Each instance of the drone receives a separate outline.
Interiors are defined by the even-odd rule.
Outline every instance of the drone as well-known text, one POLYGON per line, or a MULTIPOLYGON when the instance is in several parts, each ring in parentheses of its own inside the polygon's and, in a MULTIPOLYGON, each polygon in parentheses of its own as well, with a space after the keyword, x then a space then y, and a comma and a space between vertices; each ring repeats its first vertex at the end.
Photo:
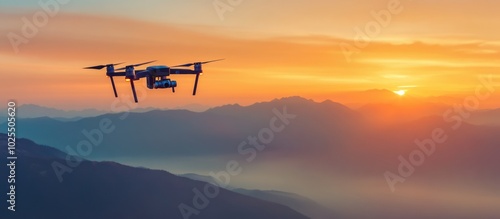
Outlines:
POLYGON ((138 100, 135 87, 134 82, 142 78, 146 78, 146 82, 148 89, 166 89, 171 88, 174 94, 177 86, 177 82, 168 78, 171 74, 188 75, 195 75, 195 79, 193 92, 193 96, 195 96, 197 92, 199 77, 203 72, 202 65, 214 62, 221 61, 225 59, 218 59, 209 61, 189 63, 170 67, 162 65, 156 66, 150 66, 143 70, 135 70, 135 68, 155 62, 157 61, 152 61, 130 65, 115 70, 115 66, 123 64, 124 63, 108 64, 86 67, 83 69, 101 70, 106 68, 106 74, 110 79, 113 89, 115 97, 118 97, 117 91, 115 86, 114 77, 125 77, 126 81, 130 81, 131 87, 135 102, 138 103, 138 100), (194 69, 187 69, 187 68, 194 66, 194 69))

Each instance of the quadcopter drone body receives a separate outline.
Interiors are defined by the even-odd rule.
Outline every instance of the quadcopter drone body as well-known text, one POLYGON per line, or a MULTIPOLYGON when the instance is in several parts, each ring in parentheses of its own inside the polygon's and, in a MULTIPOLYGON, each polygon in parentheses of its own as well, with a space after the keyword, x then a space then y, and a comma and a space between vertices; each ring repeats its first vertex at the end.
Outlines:
POLYGON ((114 77, 125 77, 127 81, 130 81, 131 86, 135 102, 137 103, 138 101, 136 93, 134 81, 140 80, 142 78, 146 78, 146 82, 148 89, 164 89, 171 88, 174 93, 177 86, 177 82, 169 78, 172 74, 185 75, 196 75, 194 84, 193 95, 196 95, 198 85, 199 77, 203 72, 201 65, 223 60, 223 59, 209 61, 190 63, 171 67, 165 66, 150 66, 143 70, 135 70, 135 68, 144 65, 149 64, 156 61, 147 62, 133 65, 129 65, 123 68, 117 69, 117 71, 126 70, 123 72, 116 72, 114 67, 122 63, 102 65, 87 67, 83 69, 91 69, 100 70, 106 67, 106 74, 110 79, 113 89, 115 97, 118 97, 114 81, 114 77), (185 68, 194 66, 194 69, 187 69, 185 68))

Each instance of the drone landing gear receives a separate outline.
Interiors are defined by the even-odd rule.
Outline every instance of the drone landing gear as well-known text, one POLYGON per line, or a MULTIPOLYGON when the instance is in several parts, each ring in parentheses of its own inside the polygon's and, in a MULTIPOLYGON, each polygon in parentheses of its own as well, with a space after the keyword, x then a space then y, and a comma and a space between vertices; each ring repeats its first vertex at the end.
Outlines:
POLYGON ((118 97, 117 91, 115 85, 113 77, 114 76, 110 76, 109 75, 110 79, 113 89, 115 97, 118 97))
POLYGON ((198 84, 200 73, 198 73, 197 72, 194 86, 193 95, 194 96, 195 96, 197 91, 198 84))
POLYGON ((130 82, 133 93, 134 99, 136 104, 137 102, 138 104, 138 100, 135 88, 134 81, 133 79, 130 79, 130 82))

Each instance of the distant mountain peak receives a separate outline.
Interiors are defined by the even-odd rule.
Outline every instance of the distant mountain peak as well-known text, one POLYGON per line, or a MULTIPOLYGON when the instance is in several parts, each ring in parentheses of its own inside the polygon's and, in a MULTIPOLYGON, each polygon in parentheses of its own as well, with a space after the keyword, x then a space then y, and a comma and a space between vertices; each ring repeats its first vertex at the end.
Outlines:
POLYGON ((89 117, 96 116, 104 114, 109 112, 92 109, 74 110, 63 110, 39 105, 28 103, 27 104, 23 104, 18 107, 18 112, 19 110, 18 116, 21 118, 38 118, 42 117, 59 118, 70 118, 89 117))
POLYGON ((311 99, 307 99, 303 97, 299 96, 288 96, 290 97, 277 98, 272 101, 272 102, 276 101, 280 101, 295 102, 315 102, 311 99))

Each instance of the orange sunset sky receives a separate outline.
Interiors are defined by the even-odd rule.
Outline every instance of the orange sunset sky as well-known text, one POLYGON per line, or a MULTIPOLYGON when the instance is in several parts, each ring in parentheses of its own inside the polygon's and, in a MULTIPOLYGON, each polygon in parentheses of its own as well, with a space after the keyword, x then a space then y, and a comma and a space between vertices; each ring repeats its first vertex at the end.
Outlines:
MULTIPOLYGON (((180 83, 175 95, 168 90, 145 90, 144 80, 138 82, 146 97, 139 103, 139 107, 171 107, 193 104, 212 106, 231 103, 245 104, 287 96, 301 96, 319 101, 327 99, 345 101, 351 92, 375 89, 406 90, 408 96, 424 97, 433 96, 447 96, 460 99, 473 94, 479 83, 478 76, 490 74, 497 88, 500 84, 500 0, 444 0, 440 1, 420 0, 356 0, 350 1, 328 0, 267 1, 261 0, 221 1, 207 0, 186 1, 162 0, 140 1, 110 1, 50 0, 40 2, 56 2, 59 10, 48 16, 46 24, 36 28, 38 32, 16 47, 11 42, 12 33, 23 37, 24 20, 32 22, 35 15, 45 12, 38 0, 0 2, 0 51, 1 103, 13 99, 20 104, 30 103, 65 109, 81 109, 86 108, 109 109, 114 100, 111 86, 103 71, 93 71, 81 69, 86 66, 118 62, 135 63, 156 60, 158 65, 173 65, 222 58, 227 60, 203 66, 205 73, 201 78, 198 97, 191 96, 194 76, 172 76, 180 83), (356 29, 365 30, 365 26, 377 21, 373 14, 394 10, 388 23, 380 25, 363 49, 356 45, 358 37, 356 29), (346 59, 345 44, 359 52, 346 59), (220 7, 226 7, 227 11, 218 13, 214 3, 220 7)), ((481 103, 481 108, 500 108, 500 88, 492 97, 481 103)), ((119 79, 117 85, 119 96, 131 98, 129 84, 119 79)))

